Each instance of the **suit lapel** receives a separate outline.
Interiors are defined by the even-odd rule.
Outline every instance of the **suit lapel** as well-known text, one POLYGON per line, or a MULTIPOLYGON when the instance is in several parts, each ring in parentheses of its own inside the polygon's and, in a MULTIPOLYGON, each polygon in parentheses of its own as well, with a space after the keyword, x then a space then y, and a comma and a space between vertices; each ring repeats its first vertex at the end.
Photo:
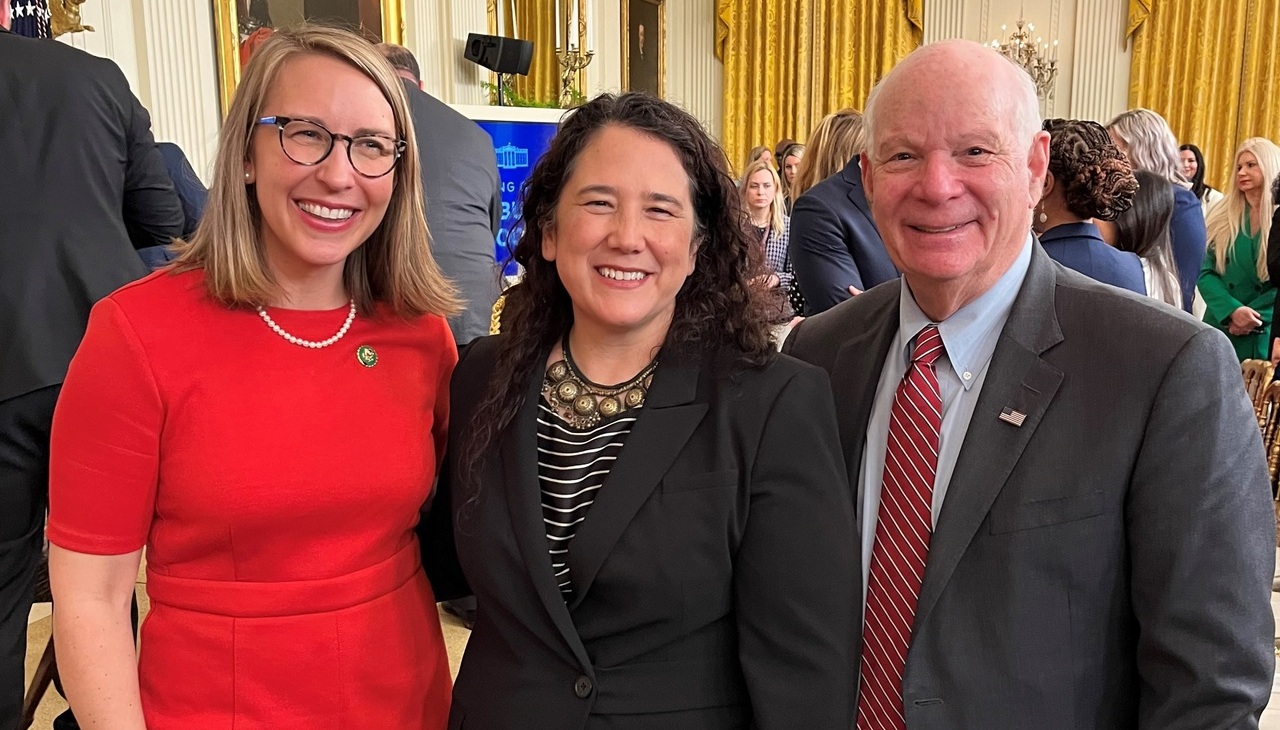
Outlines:
MULTIPOLYGON (((851 482, 858 490, 856 505, 859 525, 864 507, 861 480, 859 471, 866 442, 866 433, 877 390, 879 376, 898 328, 900 279, 885 284, 884 300, 865 318, 863 329, 841 346, 831 369, 843 451, 847 459, 846 467, 851 482), (845 376, 837 378, 835 373, 845 376)), ((859 295, 863 297, 880 296, 881 291, 859 295)))
POLYGON ((604 561, 636 514, 655 489, 709 409, 705 402, 695 402, 699 370, 696 365, 673 364, 666 367, 659 366, 645 403, 597 497, 569 547, 568 563, 575 596, 570 611, 580 605, 589 591, 604 561))
POLYGON ((984 384, 965 436, 931 543, 915 619, 917 627, 925 621, 1051 404, 1063 379, 1063 372, 1041 358, 1041 354, 1063 340, 1053 303, 1056 278, 1051 262, 1037 244, 1026 277, 992 357, 984 384), (999 416, 1007 408, 1026 415, 1020 427, 1001 420, 999 416))
POLYGON ((855 157, 842 171, 842 176, 849 185, 847 196, 859 212, 874 229, 875 225, 862 184, 859 158, 855 157))
POLYGON ((526 391, 524 404, 509 426, 501 444, 503 477, 515 539, 537 593, 552 619, 583 667, 592 666, 586 651, 575 628, 553 572, 543 517, 537 469, 537 432, 536 421, 543 377, 542 369, 536 367, 526 391))

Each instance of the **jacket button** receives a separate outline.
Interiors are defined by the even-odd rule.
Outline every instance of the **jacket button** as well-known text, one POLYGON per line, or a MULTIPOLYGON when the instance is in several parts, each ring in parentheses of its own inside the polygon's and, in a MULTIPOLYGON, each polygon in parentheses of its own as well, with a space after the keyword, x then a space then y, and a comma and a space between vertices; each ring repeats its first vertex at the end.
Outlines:
POLYGON ((576 681, 574 685, 574 692, 577 697, 583 699, 589 697, 593 689, 593 685, 590 679, 586 676, 580 676, 576 681))
POLYGON ((1234 283, 1228 283, 1228 289, 1230 290, 1234 290, 1235 286, 1234 287, 1234 283))

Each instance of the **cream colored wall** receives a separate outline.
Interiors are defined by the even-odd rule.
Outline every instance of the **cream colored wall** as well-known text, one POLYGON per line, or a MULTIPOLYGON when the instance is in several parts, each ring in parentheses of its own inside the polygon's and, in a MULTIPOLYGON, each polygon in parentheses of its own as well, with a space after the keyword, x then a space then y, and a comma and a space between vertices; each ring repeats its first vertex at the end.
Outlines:
POLYGON ((925 0, 925 42, 949 38, 965 38, 986 43, 1001 36, 1001 25, 1007 25, 1011 31, 1020 14, 1036 26, 1036 34, 1058 39, 1058 79, 1042 106, 1042 112, 1047 116, 1093 119, 1104 123, 1126 108, 1131 53, 1123 38, 1127 1, 1121 0, 925 0))
POLYGON ((138 98, 151 113, 153 134, 157 140, 174 142, 183 148, 197 173, 207 181, 220 122, 214 49, 212 6, 210 0, 90 0, 81 6, 82 22, 96 31, 64 35, 60 40, 94 54, 114 60, 121 68, 138 98))
MULTIPOLYGON (((89 0, 82 6, 82 17, 95 31, 62 36, 61 41, 117 62, 135 93, 150 112, 156 140, 176 142, 185 150, 198 174, 208 182, 220 121, 211 0, 89 0)), ((490 73, 462 59, 462 49, 468 32, 487 32, 486 0, 405 0, 405 43, 419 58, 427 91, 452 104, 485 104, 487 99, 480 85, 490 73)), ((712 51, 715 0, 666 0, 667 96, 685 106, 718 137, 721 127, 722 70, 712 51)), ((621 24, 619 0, 588 0, 588 17, 592 23, 598 51, 587 71, 587 92, 617 91, 621 84, 621 24)))

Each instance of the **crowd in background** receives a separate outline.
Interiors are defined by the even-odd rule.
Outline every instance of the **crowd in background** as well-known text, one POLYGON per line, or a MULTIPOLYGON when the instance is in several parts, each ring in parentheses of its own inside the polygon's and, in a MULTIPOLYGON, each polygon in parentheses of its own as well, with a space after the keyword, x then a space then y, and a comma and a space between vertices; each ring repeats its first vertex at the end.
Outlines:
POLYGON ((1031 78, 990 49, 959 40, 920 47, 884 77, 864 105, 826 115, 806 139, 755 147, 739 172, 691 114, 648 93, 602 94, 569 112, 524 186, 512 255, 523 277, 504 293, 500 334, 482 337, 496 290, 497 169, 482 130, 423 91, 413 54, 336 28, 305 24, 261 36, 227 111, 207 192, 176 151, 155 145, 148 118, 116 67, 65 45, 15 37, 0 3, 0 106, 23 110, 0 134, 16 176, 0 181, 0 204, 13 212, 0 234, 0 354, 0 650, 0 730, 19 724, 25 618, 46 533, 58 670, 71 708, 57 726, 120 730, 276 727, 685 730, 907 728, 1254 727, 1272 688, 1275 523, 1266 461, 1234 359, 1279 356, 1270 236, 1275 225, 1280 147, 1259 137, 1241 143, 1225 193, 1204 185, 1205 159, 1151 110, 1133 109, 1108 122, 1041 118, 1031 78), (472 632, 454 683, 436 601, 472 597, 472 632), (135 583, 144 555, 150 610, 136 640, 135 583), (74 182, 76 210, 52 204, 74 182))
MULTIPOLYGON (((1280 198, 1280 149, 1268 138, 1247 138, 1238 148, 1225 194, 1205 183, 1206 163, 1196 144, 1179 144, 1163 117, 1147 109, 1124 111, 1104 127, 1082 120, 1047 120, 1044 127, 1054 139, 1049 174, 1033 227, 1052 258, 1094 279, 1184 309, 1228 334, 1241 360, 1257 358, 1280 362, 1280 343, 1272 332, 1275 303, 1274 273, 1280 271, 1280 255, 1269 255, 1268 243, 1280 220, 1276 213, 1280 198)), ((753 214, 751 224, 760 234, 771 270, 770 285, 784 287, 796 315, 816 314, 899 274, 886 254, 861 187, 861 155, 865 152, 861 114, 849 108, 824 117, 809 135, 807 146, 785 138, 773 149, 760 145, 750 151, 740 183, 753 214), (768 221, 760 214, 776 199, 785 213, 768 221), (763 184, 776 166, 782 172, 763 184)))

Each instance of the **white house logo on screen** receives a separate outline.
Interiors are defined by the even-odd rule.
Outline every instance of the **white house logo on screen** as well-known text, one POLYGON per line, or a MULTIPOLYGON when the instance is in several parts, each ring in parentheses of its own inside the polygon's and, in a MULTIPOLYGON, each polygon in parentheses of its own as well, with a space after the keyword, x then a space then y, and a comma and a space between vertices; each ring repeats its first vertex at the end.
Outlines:
POLYGON ((497 159, 497 168, 509 170, 529 168, 529 150, 525 148, 521 148, 508 144, 496 149, 497 159))

